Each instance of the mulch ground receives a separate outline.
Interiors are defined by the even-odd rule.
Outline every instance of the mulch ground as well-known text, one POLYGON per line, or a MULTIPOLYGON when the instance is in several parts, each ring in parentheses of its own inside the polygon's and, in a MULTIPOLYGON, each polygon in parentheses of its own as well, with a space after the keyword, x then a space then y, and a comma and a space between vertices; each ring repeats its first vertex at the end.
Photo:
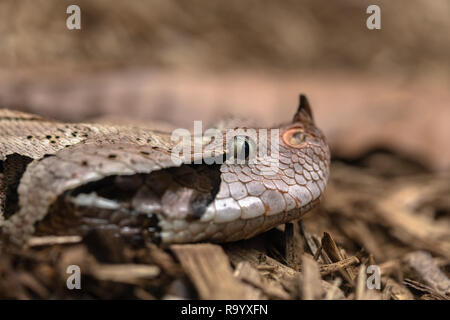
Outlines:
POLYGON ((422 166, 391 153, 374 151, 350 162, 337 159, 333 161, 331 179, 322 203, 300 221, 286 224, 249 240, 221 245, 207 243, 170 246, 164 249, 150 243, 142 247, 133 247, 104 232, 95 232, 82 239, 77 237, 33 238, 28 249, 6 247, 2 249, 0 263, 0 298, 27 299, 77 299, 81 298, 104 299, 120 298, 133 299, 398 299, 449 299, 450 289, 450 239, 449 235, 450 191, 449 176, 432 173, 422 166), (78 265, 81 271, 81 290, 68 290, 67 283, 69 265, 78 265))

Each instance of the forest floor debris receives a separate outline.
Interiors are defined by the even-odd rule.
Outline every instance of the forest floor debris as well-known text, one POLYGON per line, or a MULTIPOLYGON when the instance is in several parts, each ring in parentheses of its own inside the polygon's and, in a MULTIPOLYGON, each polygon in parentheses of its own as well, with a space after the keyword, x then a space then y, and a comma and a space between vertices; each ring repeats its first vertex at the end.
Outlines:
POLYGON ((33 238, 28 249, 2 248, 0 261, 0 299, 47 299, 52 298, 75 299, 81 298, 104 299, 118 298, 137 299, 391 299, 398 300, 421 299, 450 299, 450 293, 450 180, 448 175, 420 171, 396 176, 386 174, 386 169, 335 160, 332 165, 332 176, 322 203, 301 221, 289 223, 248 240, 219 245, 206 243, 181 245, 174 245, 164 249, 150 243, 143 247, 133 247, 105 233, 100 232, 82 239, 78 237, 55 237, 33 238), (66 286, 68 265, 78 265, 81 271, 82 290, 68 290, 66 286), (380 271, 380 279, 374 279, 375 267, 380 271))

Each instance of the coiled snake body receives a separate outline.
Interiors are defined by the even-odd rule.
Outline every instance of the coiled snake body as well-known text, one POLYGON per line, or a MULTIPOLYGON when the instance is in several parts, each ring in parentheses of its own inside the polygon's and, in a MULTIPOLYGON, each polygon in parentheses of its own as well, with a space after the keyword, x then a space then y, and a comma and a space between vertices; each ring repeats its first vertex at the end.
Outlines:
MULTIPOLYGON (((217 159, 230 153, 224 142, 218 139, 202 139, 202 151, 195 150, 188 157, 183 155, 175 162, 173 153, 175 146, 170 134, 137 127, 93 124, 76 124, 53 122, 37 116, 9 110, 0 110, 0 225, 2 236, 15 243, 24 244, 31 235, 54 234, 84 234, 95 228, 110 229, 122 237, 147 238, 164 243, 178 243, 204 241, 225 242, 248 238, 282 223, 298 218, 318 202, 325 188, 329 173, 329 150, 324 136, 314 123, 310 107, 305 97, 301 95, 300 104, 292 122, 268 130, 267 136, 275 136, 275 140, 264 140, 265 147, 272 147, 275 141, 278 152, 275 156, 271 154, 255 155, 256 162, 232 163, 212 163, 207 161, 211 154, 203 150, 209 149, 217 159)), ((246 140, 240 144, 234 140, 234 150, 244 153, 246 160, 254 146, 246 140)))

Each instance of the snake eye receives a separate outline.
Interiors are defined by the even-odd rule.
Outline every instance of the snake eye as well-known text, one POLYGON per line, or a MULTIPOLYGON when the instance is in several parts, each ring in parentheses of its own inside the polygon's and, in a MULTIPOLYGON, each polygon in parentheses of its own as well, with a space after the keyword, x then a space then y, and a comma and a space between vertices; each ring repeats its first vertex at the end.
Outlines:
POLYGON ((283 134, 282 138, 284 142, 285 143, 291 147, 297 148, 304 142, 306 137, 304 132, 302 128, 293 128, 288 130, 283 134))
POLYGON ((244 136, 235 136, 233 142, 233 147, 232 151, 235 159, 242 161, 248 160, 253 151, 253 145, 251 141, 248 137, 244 136))

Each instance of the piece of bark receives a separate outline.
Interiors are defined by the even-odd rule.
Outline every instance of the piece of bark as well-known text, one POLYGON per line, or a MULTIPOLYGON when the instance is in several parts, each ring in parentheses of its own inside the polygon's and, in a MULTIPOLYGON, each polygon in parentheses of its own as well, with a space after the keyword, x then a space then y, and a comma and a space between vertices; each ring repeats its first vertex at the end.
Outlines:
POLYGON ((73 236, 50 236, 32 237, 28 240, 27 244, 31 247, 36 246, 45 246, 61 244, 71 244, 78 243, 82 241, 82 237, 80 236, 75 235, 73 236))
POLYGON ((341 260, 335 263, 329 264, 320 265, 319 270, 320 268, 320 273, 322 276, 330 274, 334 272, 338 272, 347 267, 354 264, 358 264, 360 262, 358 258, 356 256, 352 256, 352 257, 341 260))
POLYGON ((129 284, 138 285, 142 283, 142 280, 155 278, 160 275, 161 270, 156 266, 152 265, 132 264, 115 264, 111 265, 103 264, 94 264, 89 267, 87 273, 93 276, 99 280, 108 281, 119 282, 129 284))
POLYGON ((62 251, 60 256, 57 262, 57 267, 58 273, 62 281, 66 282, 67 276, 67 267, 71 265, 75 265, 79 267, 82 275, 91 267, 89 266, 96 264, 97 262, 93 256, 89 254, 89 253, 85 245, 80 244, 76 244, 78 245, 71 246, 62 251))
POLYGON ((421 251, 417 251, 409 254, 403 259, 409 266, 409 273, 411 274, 435 290, 440 294, 444 296, 450 296, 450 280, 438 267, 434 262, 432 256, 427 252, 421 251))
POLYGON ((399 266, 401 262, 399 259, 392 259, 394 260, 389 260, 379 264, 380 272, 383 276, 388 276, 399 271, 399 266))
POLYGON ((135 287, 133 293, 134 291, 134 295, 137 299, 144 300, 154 300, 156 299, 155 296, 154 296, 147 291, 139 287, 135 287))
POLYGON ((410 279, 406 279, 402 282, 406 285, 419 291, 425 292, 426 293, 434 300, 449 300, 449 298, 441 294, 434 289, 420 282, 410 279))
POLYGON ((403 285, 397 282, 391 278, 386 278, 388 279, 382 279, 382 282, 384 286, 383 293, 382 291, 383 300, 391 300, 389 299, 398 300, 414 300, 414 297, 412 293, 403 285))
POLYGON ((246 261, 243 261, 238 264, 234 273, 237 278, 245 282, 250 284, 259 289, 266 295, 270 298, 275 299, 290 299, 289 295, 277 281, 270 280, 262 277, 260 273, 246 261))
MULTIPOLYGON (((299 285, 302 282, 303 274, 289 267, 282 264, 276 260, 254 249, 245 249, 237 245, 230 245, 227 250, 228 255, 233 264, 237 266, 240 262, 248 262, 266 278, 280 282, 285 289, 290 293, 292 299, 301 298, 299 294, 299 285)), ((339 299, 344 299, 344 293, 338 288, 329 283, 324 280, 321 280, 321 286, 323 291, 327 292, 331 289, 336 291, 335 295, 339 299)))
POLYGON ((143 252, 143 256, 151 261, 151 263, 156 265, 160 267, 164 272, 164 274, 172 276, 179 276, 182 272, 181 267, 175 262, 173 257, 169 254, 156 245, 152 243, 146 243, 146 247, 149 249, 143 252))
POLYGON ((356 276, 355 283, 355 299, 358 300, 380 300, 382 299, 382 295, 380 293, 379 289, 375 288, 369 288, 368 286, 367 279, 366 266, 362 264, 359 268, 357 278, 356 276))
POLYGON ((37 279, 35 277, 32 273, 24 272, 20 272, 18 273, 17 274, 17 280, 25 287, 37 294, 40 298, 44 299, 48 299, 50 297, 50 293, 46 287, 37 279))
POLYGON ((450 258, 450 239, 449 235, 450 225, 450 220, 446 219, 442 219, 438 222, 429 216, 418 214, 412 210, 421 203, 426 196, 426 192, 431 193, 439 187, 431 188, 423 188, 424 184, 419 182, 415 183, 410 182, 403 186, 399 185, 396 190, 386 194, 386 197, 382 197, 376 204, 378 208, 376 212, 383 223, 394 230, 393 235, 403 242, 411 246, 417 247, 442 256, 446 258, 450 258))
POLYGON ((329 261, 324 261, 322 257, 320 255, 319 251, 321 252, 322 250, 321 245, 317 246, 311 234, 308 233, 303 222, 300 219, 298 222, 300 233, 303 237, 305 242, 311 253, 314 257, 318 254, 318 259, 314 259, 321 263, 325 263, 329 261))
MULTIPOLYGON (((329 233, 325 232, 324 231, 324 235, 322 239, 322 243, 323 251, 325 251, 331 260, 335 263, 345 259, 344 258, 341 253, 335 242, 329 233)), ((350 285, 354 285, 354 281, 356 277, 355 273, 349 268, 351 267, 345 267, 339 271, 344 278, 350 285)))
POLYGON ((348 237, 352 239, 363 247, 369 252, 379 259, 384 256, 377 241, 377 237, 374 235, 369 227, 367 222, 360 220, 353 220, 349 221, 345 220, 340 223, 340 227, 348 237))
POLYGON ((294 225, 293 223, 286 223, 285 226, 284 236, 285 256, 286 263, 295 270, 299 270, 299 256, 301 256, 302 247, 299 242, 301 242, 296 235, 294 225))
POLYGON ((339 288, 342 282, 342 279, 340 278, 336 278, 333 282, 333 284, 330 284, 329 288, 326 288, 325 290, 326 294, 324 299, 327 300, 337 300, 344 299, 345 297, 342 292, 339 288))
POLYGON ((254 299, 260 297, 260 293, 255 290, 249 290, 249 287, 245 286, 237 279, 233 276, 233 272, 228 258, 220 246, 206 243, 202 244, 173 245, 169 247, 175 254, 183 268, 198 291, 200 298, 205 299, 254 299))
POLYGON ((318 265, 316 261, 309 256, 305 254, 302 257, 302 271, 303 277, 301 282, 302 284, 302 298, 305 300, 314 300, 321 299, 323 295, 323 290, 321 284, 321 278, 318 265))
POLYGON ((280 279, 280 277, 286 276, 291 279, 295 278, 298 272, 290 267, 284 265, 276 260, 257 250, 253 249, 244 249, 236 245, 229 247, 227 251, 229 257, 232 263, 236 266, 241 262, 248 262, 256 269, 260 271, 264 271, 266 277, 278 280, 280 279))

